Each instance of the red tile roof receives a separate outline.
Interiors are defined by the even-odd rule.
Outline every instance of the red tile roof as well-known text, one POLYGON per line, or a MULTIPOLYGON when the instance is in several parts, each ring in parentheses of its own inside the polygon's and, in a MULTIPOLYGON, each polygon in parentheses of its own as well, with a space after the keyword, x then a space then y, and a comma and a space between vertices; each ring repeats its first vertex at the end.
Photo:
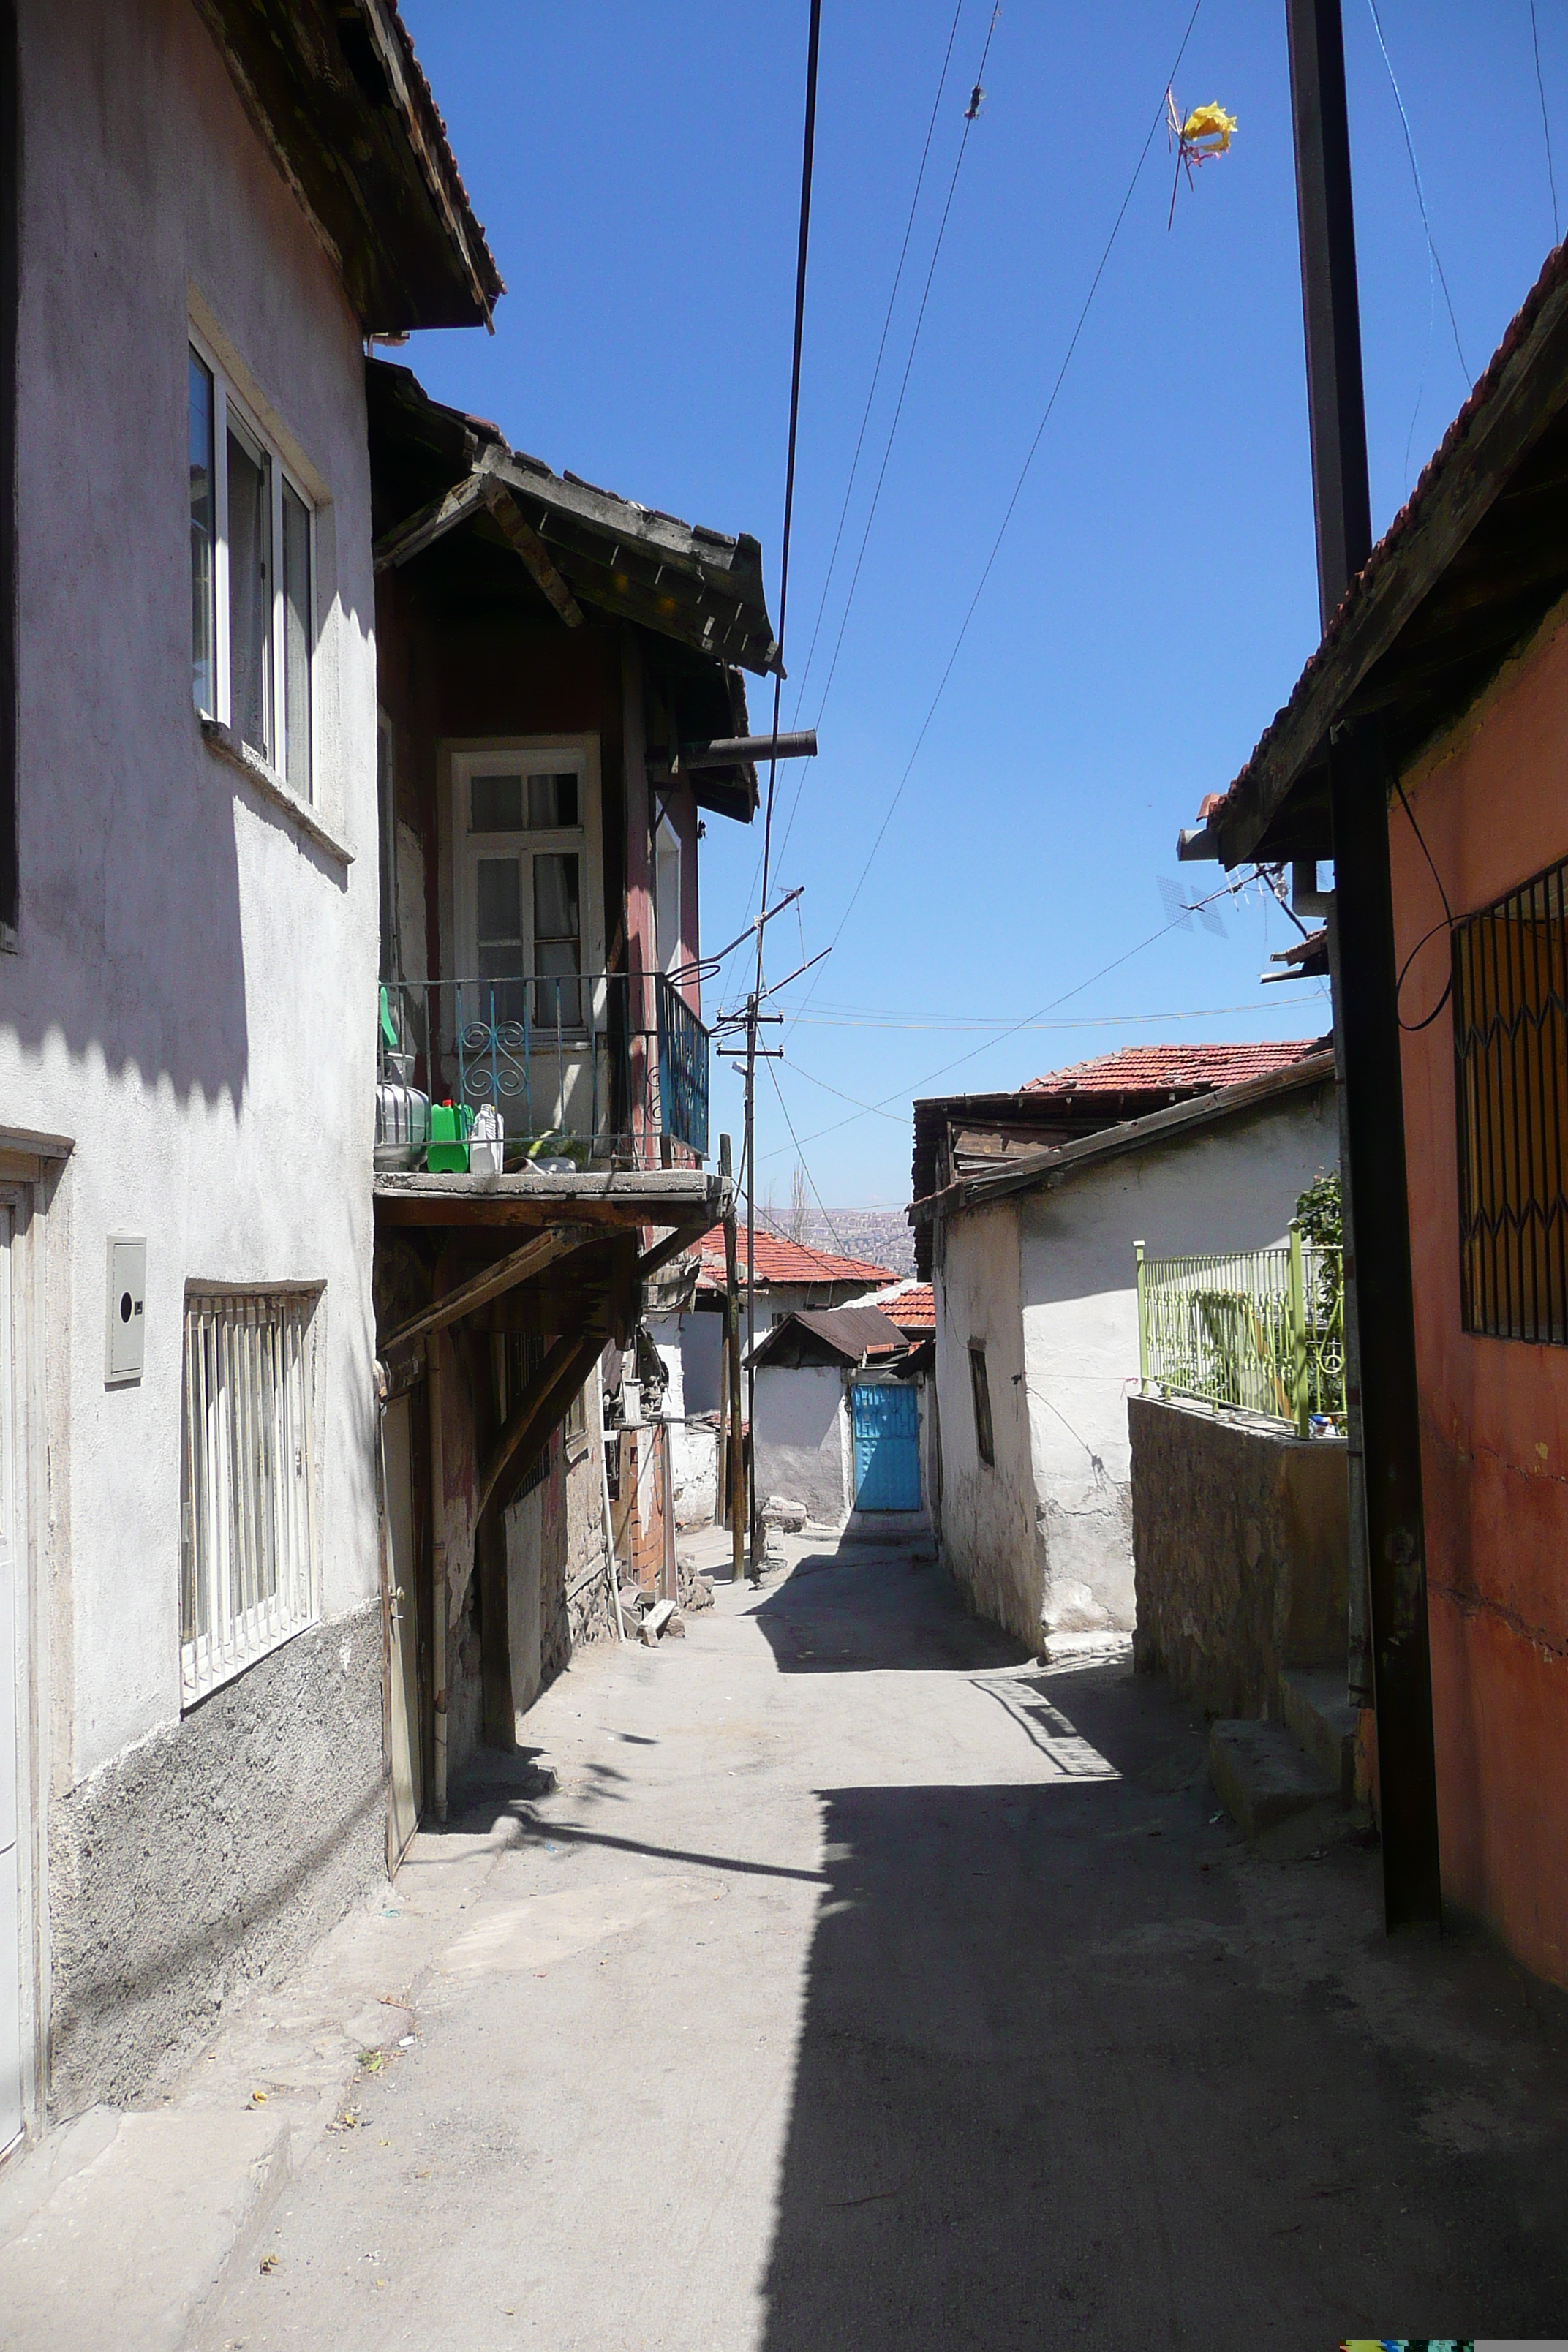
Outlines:
MULTIPOLYGON (((894 1269, 850 1258, 828 1255, 760 1229, 755 1235, 755 1276, 758 1286, 806 1286, 853 1284, 881 1287, 894 1279, 894 1269)), ((698 1287, 710 1291, 725 1287, 725 1255, 722 1226, 714 1226, 697 1244, 702 1261, 698 1287)), ((742 1288, 745 1277, 745 1238, 743 1227, 740 1235, 739 1267, 742 1288)))
POLYGON ((905 1281, 878 1293, 871 1298, 860 1303, 877 1307, 882 1314, 906 1333, 935 1329, 934 1296, 932 1284, 905 1281))
POLYGON ((1199 1093, 1267 1076, 1289 1067, 1320 1048, 1322 1039, 1282 1042, 1130 1046, 1027 1082, 1022 1092, 1031 1095, 1063 1095, 1114 1093, 1199 1093))

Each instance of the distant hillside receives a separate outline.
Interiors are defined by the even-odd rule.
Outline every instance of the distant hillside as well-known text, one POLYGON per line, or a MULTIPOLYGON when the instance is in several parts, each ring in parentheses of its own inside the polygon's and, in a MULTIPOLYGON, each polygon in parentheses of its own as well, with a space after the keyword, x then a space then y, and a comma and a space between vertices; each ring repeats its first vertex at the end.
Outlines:
POLYGON ((864 1208, 833 1209, 830 1226, 815 1206, 809 1213, 805 1239, 814 1246, 889 1266, 899 1277, 914 1274, 913 1234, 901 1209, 864 1208))

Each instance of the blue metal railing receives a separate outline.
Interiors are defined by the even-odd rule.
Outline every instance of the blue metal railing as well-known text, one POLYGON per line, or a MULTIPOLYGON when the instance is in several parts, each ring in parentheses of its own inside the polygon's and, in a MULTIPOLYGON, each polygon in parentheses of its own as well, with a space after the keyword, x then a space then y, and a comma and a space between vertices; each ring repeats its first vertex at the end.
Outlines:
POLYGON ((381 1167, 422 1165, 428 1126, 420 1108, 430 1101, 493 1106, 502 1118, 508 1167, 543 1158, 637 1161, 661 1135, 684 1144, 701 1159, 707 1151, 710 1040, 706 1028, 663 975, 649 975, 634 984, 626 973, 552 974, 421 982, 384 982, 379 991, 376 1160, 381 1167))

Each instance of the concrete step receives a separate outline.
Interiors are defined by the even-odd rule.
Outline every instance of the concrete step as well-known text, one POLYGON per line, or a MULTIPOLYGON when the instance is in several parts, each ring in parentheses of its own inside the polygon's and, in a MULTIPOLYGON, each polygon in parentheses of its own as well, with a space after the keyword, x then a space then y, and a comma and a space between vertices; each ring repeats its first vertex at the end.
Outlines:
POLYGON ((289 2173, 290 2125, 276 2109, 131 2113, 98 2107, 57 2131, 0 2179, 0 2352, 182 2352, 192 2341, 242 2264, 255 2254, 267 2218, 289 2173))
POLYGON ((1306 1755, 1285 1725, 1242 1720, 1217 1720, 1210 1727, 1209 1769, 1217 1795, 1253 1848, 1272 1859, 1290 1859, 1311 1851, 1343 1828, 1343 1811, 1338 1786, 1306 1755))
POLYGON ((1289 1668, 1282 1670, 1279 1678, 1280 1712, 1284 1722, 1318 1769, 1340 1790, 1341 1801, 1348 1807, 1355 1799, 1358 1712, 1349 1700, 1344 1668, 1289 1668))
POLYGON ((930 1518, 925 1510, 908 1512, 867 1512, 853 1509, 840 1537, 841 1543, 883 1545, 929 1552, 933 1549, 930 1518))

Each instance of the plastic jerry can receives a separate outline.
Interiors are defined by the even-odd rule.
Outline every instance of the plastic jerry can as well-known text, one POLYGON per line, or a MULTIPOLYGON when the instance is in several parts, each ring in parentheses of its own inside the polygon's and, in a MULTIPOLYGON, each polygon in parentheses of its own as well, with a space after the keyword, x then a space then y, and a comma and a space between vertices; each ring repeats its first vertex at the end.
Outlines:
POLYGON ((469 1172, 477 1176, 500 1176, 504 1171, 504 1129, 499 1111, 493 1104, 486 1103, 479 1106, 474 1116, 469 1143, 469 1172))
POLYGON ((468 1139, 473 1125, 473 1112, 469 1105, 447 1102, 431 1104, 429 1114, 430 1142, 426 1151, 426 1169, 433 1173, 468 1172, 469 1158, 468 1139))

